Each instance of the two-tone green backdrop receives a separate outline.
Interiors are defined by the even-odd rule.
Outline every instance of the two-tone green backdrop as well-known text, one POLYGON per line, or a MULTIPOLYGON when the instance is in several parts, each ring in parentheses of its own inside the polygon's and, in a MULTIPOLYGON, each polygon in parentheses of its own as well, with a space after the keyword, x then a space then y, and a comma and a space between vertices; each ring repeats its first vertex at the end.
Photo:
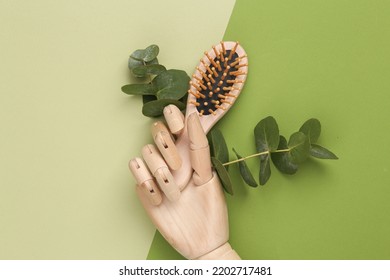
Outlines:
MULTIPOLYGON (((131 51, 155 43, 161 46, 160 61, 170 68, 180 68, 191 74, 204 50, 222 39, 240 41, 249 56, 249 75, 245 88, 234 107, 218 125, 223 132, 230 148, 234 146, 243 156, 255 152, 253 129, 259 120, 270 115, 276 117, 283 135, 290 136, 307 118, 316 117, 321 121, 323 130, 319 142, 340 156, 338 161, 310 160, 293 176, 282 175, 273 167, 270 182, 254 190, 243 183, 235 166, 230 169, 233 178, 235 195, 228 198, 232 245, 244 259, 390 259, 390 133, 388 129, 390 98, 390 53, 390 2, 377 0, 337 1, 150 1, 146 4, 139 1, 52 2, 41 0, 33 3, 18 1, 0 1, 0 82, 0 259, 139 259, 180 258, 153 229, 136 198, 132 188, 134 182, 127 170, 127 159, 139 154, 141 146, 151 141, 147 131, 151 121, 141 115, 141 100, 121 95, 120 86, 130 81, 126 67, 126 59, 131 51)), ((247 162, 252 170, 258 170, 257 158, 247 162)))

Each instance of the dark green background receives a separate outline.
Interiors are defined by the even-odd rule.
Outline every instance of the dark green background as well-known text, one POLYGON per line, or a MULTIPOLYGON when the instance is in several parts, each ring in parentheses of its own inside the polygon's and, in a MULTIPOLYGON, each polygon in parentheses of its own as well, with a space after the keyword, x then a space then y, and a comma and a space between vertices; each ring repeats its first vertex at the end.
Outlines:
MULTIPOLYGON (((229 209, 231 244, 243 259, 390 259, 390 135, 388 122, 390 115, 390 1, 318 1, 253 1, 237 0, 234 10, 223 40, 240 41, 249 56, 249 75, 245 88, 234 107, 218 125, 223 132, 230 148, 235 147, 241 155, 248 155, 255 152, 253 129, 259 120, 272 114, 278 122, 281 133, 287 137, 299 128, 304 121, 312 117, 318 118, 322 124, 322 134, 318 143, 328 147, 340 157, 338 161, 311 160, 302 166, 295 176, 282 175, 272 165, 272 175, 269 182, 264 186, 253 189, 243 183, 236 166, 229 170, 233 178, 235 196, 227 196, 229 209)), ((182 258, 156 233, 148 259, 169 259, 182 258)), ((258 173, 258 159, 252 159, 247 163, 254 172, 258 173)))

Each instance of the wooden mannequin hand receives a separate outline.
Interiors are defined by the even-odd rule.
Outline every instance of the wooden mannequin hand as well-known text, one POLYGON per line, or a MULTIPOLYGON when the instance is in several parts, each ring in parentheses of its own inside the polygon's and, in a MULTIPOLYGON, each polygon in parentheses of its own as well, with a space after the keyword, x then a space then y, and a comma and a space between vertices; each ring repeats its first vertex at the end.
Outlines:
MULTIPOLYGON (((207 139, 200 124, 197 114, 193 114, 188 117, 186 124, 184 124, 184 117, 180 117, 177 112, 181 112, 175 107, 171 106, 169 110, 174 111, 176 118, 173 122, 170 116, 166 116, 168 124, 177 123, 177 119, 182 119, 183 128, 176 134, 189 140, 185 146, 181 140, 181 147, 177 150, 169 136, 164 135, 169 130, 161 123, 155 123, 152 129, 153 137, 160 152, 152 145, 146 145, 142 150, 143 157, 147 164, 140 158, 131 159, 129 166, 137 182, 136 191, 143 206, 154 224, 167 241, 181 254, 188 259, 240 259, 236 252, 232 249, 228 242, 229 236, 228 213, 224 194, 218 176, 212 171, 208 144, 207 139), (186 185, 181 187, 177 185, 171 171, 173 167, 179 169, 183 160, 190 160, 192 168, 193 175, 186 185), (182 155, 190 155, 189 159, 182 155), (188 149, 183 154, 182 149, 188 149), (163 145, 157 141, 164 141, 163 145)), ((170 126, 171 131, 178 130, 170 126)))

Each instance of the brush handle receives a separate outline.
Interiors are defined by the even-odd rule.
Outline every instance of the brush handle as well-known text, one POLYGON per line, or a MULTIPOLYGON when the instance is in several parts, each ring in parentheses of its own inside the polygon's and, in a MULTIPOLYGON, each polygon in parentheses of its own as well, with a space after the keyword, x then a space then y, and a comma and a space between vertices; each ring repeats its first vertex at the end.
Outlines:
POLYGON ((190 180, 193 173, 193 170, 191 165, 189 145, 189 142, 187 126, 186 123, 183 131, 181 135, 178 139, 175 144, 178 152, 181 158, 182 164, 180 168, 176 170, 171 171, 174 179, 177 185, 179 186, 180 190, 183 190, 187 185, 190 180))
POLYGON ((194 113, 187 117, 186 118, 186 123, 183 131, 180 137, 176 143, 176 148, 181 160, 181 165, 179 169, 171 171, 174 179, 181 191, 185 188, 192 176, 195 182, 195 184, 200 185, 208 181, 211 177, 211 170, 210 151, 207 139, 205 135, 203 125, 199 120, 199 118, 196 113, 194 113), (188 127, 188 123, 191 123, 190 128, 188 127))
MULTIPOLYGON (((182 164, 180 168, 172 171, 173 176, 180 189, 183 190, 191 178, 193 171, 191 165, 191 158, 189 148, 189 140, 187 126, 188 118, 194 114, 198 114, 201 125, 205 134, 207 134, 210 130, 224 115, 231 107, 241 92, 248 73, 248 59, 245 50, 240 46, 238 42, 230 42, 221 42, 221 44, 217 46, 213 46, 213 48, 207 52, 205 52, 205 56, 201 59, 201 63, 197 67, 190 84, 190 88, 187 103, 186 113, 184 121, 184 128, 175 144, 182 161, 182 164), (235 64, 232 68, 240 66, 236 72, 243 73, 236 76, 235 75, 237 83, 232 85, 232 89, 228 92, 224 92, 226 102, 224 109, 218 109, 207 115, 199 113, 197 104, 198 102, 196 95, 201 94, 196 90, 200 89, 201 84, 200 80, 204 79, 205 73, 207 73, 206 61, 208 61, 209 66, 213 66, 214 59, 218 59, 224 51, 231 51, 230 54, 234 53, 239 59, 235 60, 231 65, 235 64)), ((179 116, 170 122, 174 123, 179 123, 183 121, 179 116)), ((220 75, 224 69, 221 68, 220 75)), ((208 165, 203 168, 207 169, 208 165)), ((226 53, 226 56, 231 56, 226 53)))

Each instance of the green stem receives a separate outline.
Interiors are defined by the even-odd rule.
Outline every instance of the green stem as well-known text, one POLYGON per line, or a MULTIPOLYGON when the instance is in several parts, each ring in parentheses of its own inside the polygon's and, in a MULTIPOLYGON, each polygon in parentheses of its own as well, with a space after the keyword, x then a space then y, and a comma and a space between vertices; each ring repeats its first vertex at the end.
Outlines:
POLYGON ((225 166, 239 162, 244 161, 250 158, 256 157, 267 154, 274 153, 288 152, 292 149, 283 149, 279 150, 276 150, 271 152, 269 151, 262 152, 254 154, 244 157, 243 157, 239 159, 224 163, 223 166, 225 166))
POLYGON ((286 149, 277 150, 270 152, 273 153, 288 152, 290 152, 292 148, 288 148, 286 149))

